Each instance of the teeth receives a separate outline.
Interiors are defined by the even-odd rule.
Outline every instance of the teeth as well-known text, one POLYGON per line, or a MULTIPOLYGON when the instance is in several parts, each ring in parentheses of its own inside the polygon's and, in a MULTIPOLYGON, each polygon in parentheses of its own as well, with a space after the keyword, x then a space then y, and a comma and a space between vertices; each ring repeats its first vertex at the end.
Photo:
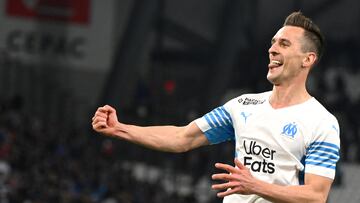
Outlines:
POLYGON ((281 62, 280 61, 272 60, 271 63, 279 65, 281 65, 281 62))

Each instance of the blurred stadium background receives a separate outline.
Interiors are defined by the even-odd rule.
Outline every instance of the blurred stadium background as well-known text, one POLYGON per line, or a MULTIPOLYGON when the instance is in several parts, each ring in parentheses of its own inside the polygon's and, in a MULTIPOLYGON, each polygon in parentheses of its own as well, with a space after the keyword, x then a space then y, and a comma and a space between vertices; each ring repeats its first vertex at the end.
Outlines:
POLYGON ((213 164, 218 161, 232 163, 233 143, 226 143, 215 146, 206 147, 182 154, 172 154, 156 152, 118 140, 110 139, 98 135, 91 130, 91 117, 98 106, 106 103, 115 106, 122 121, 142 125, 185 124, 224 102, 229 98, 245 92, 258 92, 267 90, 271 87, 266 80, 268 57, 267 51, 272 37, 281 26, 284 19, 290 12, 300 10, 319 24, 327 39, 327 48, 321 63, 313 70, 309 85, 310 92, 321 101, 338 117, 341 127, 342 155, 335 183, 330 195, 329 203, 360 203, 360 140, 358 116, 360 112, 360 13, 360 2, 355 0, 320 0, 316 1, 294 0, 269 1, 265 0, 165 0, 105 0, 0 0, 0 203, 33 203, 61 202, 72 203, 158 203, 162 202, 183 203, 188 202, 210 203, 221 202, 210 188, 211 183, 210 176, 214 171, 213 164))

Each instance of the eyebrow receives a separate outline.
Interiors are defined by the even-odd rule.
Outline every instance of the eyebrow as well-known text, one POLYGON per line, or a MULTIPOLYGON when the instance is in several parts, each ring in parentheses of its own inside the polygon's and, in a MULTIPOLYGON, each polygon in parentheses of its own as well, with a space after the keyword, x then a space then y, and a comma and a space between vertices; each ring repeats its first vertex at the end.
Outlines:
MULTIPOLYGON (((279 38, 278 41, 279 39, 280 43, 284 43, 288 45, 291 45, 292 44, 290 40, 283 38, 279 38)), ((271 43, 272 44, 274 44, 277 40, 276 38, 272 38, 271 43)))

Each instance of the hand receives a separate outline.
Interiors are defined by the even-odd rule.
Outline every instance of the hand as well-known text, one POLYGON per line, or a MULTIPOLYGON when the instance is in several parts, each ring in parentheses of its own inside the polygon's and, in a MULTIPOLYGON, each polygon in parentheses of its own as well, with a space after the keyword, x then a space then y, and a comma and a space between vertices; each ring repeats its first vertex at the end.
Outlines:
POLYGON ((106 106, 100 107, 98 108, 94 115, 92 119, 92 126, 95 131, 101 133, 108 135, 114 135, 115 130, 115 126, 119 123, 118 120, 116 113, 116 110, 112 107, 108 105, 104 105, 106 106))
POLYGON ((235 158, 234 162, 237 168, 227 164, 217 163, 215 165, 216 168, 224 170, 229 173, 220 173, 212 175, 212 180, 223 180, 228 182, 217 184, 213 184, 211 189, 220 190, 217 194, 218 197, 224 197, 235 193, 240 194, 248 195, 250 194, 254 194, 254 187, 257 180, 251 174, 248 168, 245 167, 239 160, 235 158))

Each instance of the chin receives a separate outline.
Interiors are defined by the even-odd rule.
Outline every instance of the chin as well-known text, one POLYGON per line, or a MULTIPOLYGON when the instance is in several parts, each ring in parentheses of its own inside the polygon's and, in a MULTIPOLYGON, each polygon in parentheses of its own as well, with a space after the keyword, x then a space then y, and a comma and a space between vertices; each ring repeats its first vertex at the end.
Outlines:
POLYGON ((277 78, 275 77, 267 76, 267 79, 271 84, 276 85, 277 84, 276 80, 277 82, 277 78))
POLYGON ((271 83, 269 84, 275 85, 277 84, 273 81, 269 80, 267 80, 271 83))
POLYGON ((272 82, 275 78, 270 74, 267 75, 267 80, 272 83, 272 82))

